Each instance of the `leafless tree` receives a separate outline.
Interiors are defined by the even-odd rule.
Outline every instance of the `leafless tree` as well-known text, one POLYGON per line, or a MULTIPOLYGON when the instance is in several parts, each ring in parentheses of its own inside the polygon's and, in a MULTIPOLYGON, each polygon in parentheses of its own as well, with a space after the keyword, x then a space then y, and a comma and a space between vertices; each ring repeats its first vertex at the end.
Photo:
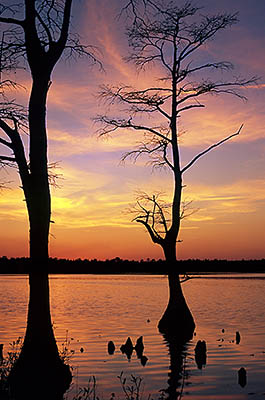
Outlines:
POLYGON ((90 47, 83 46, 80 42, 78 36, 69 33, 70 27, 72 0, 23 0, 10 6, 10 2, 0 3, 0 22, 2 31, 1 52, 1 98, 0 123, 1 135, 0 140, 1 152, 0 161, 2 165, 17 166, 25 198, 29 220, 30 233, 29 234, 31 266, 29 276, 30 294, 26 335, 20 356, 8 379, 16 395, 27 398, 32 393, 43 398, 57 398, 70 384, 71 374, 68 366, 64 365, 59 356, 51 322, 49 298, 49 286, 47 269, 49 228, 51 220, 51 202, 49 184, 49 170, 47 150, 46 106, 48 92, 51 85, 52 71, 64 52, 67 57, 87 55, 95 63, 96 59, 90 47), (27 110, 6 98, 4 89, 15 84, 8 77, 7 73, 18 68, 30 68, 32 83, 27 110), (29 159, 22 138, 23 131, 29 136, 29 159))
POLYGON ((226 80, 217 80, 216 75, 217 71, 228 72, 233 69, 233 65, 226 61, 209 61, 201 62, 202 57, 197 57, 207 42, 214 38, 216 34, 237 22, 237 15, 228 13, 200 16, 199 8, 189 1, 180 6, 178 1, 140 0, 128 1, 122 11, 126 13, 129 20, 127 31, 129 46, 131 50, 126 60, 134 64, 140 71, 154 65, 160 73, 159 79, 154 79, 154 86, 138 89, 126 85, 110 86, 101 86, 100 97, 111 105, 121 104, 125 115, 119 118, 101 114, 95 119, 102 124, 101 135, 110 134, 120 129, 142 132, 144 138, 137 149, 124 154, 123 160, 129 157, 135 160, 142 155, 148 155, 154 167, 166 167, 172 172, 173 182, 173 196, 170 204, 161 204, 157 195, 142 195, 137 201, 138 212, 135 219, 146 228, 152 241, 162 247, 165 256, 169 281, 169 304, 159 323, 159 329, 163 332, 176 328, 177 322, 182 333, 192 334, 194 329, 194 321, 183 296, 179 280, 179 269, 176 259, 176 248, 181 220, 185 214, 182 205, 183 174, 195 164, 197 160, 212 150, 241 133, 242 126, 235 132, 202 151, 185 165, 181 165, 179 143, 179 122, 182 115, 188 111, 204 107, 203 99, 206 94, 228 94, 245 99, 240 89, 256 82, 256 77, 248 78, 236 77, 226 80), (209 72, 213 72, 214 80, 208 77, 209 72))

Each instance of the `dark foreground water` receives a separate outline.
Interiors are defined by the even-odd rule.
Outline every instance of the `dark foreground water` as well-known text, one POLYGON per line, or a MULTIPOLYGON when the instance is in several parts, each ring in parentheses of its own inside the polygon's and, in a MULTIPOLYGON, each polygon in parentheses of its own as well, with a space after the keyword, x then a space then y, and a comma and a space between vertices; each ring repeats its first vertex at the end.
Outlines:
MULTIPOLYGON (((70 343, 69 349, 75 351, 69 363, 74 367, 75 376, 71 390, 64 397, 70 400, 77 394, 79 387, 87 386, 88 379, 95 375, 97 396, 108 400, 114 392, 115 398, 125 399, 118 376, 123 372, 123 377, 127 377, 126 385, 130 381, 131 375, 142 378, 141 391, 142 398, 147 400, 149 395, 154 399, 167 398, 169 392, 172 398, 184 398, 188 400, 219 399, 265 399, 265 275, 250 275, 248 279, 222 279, 228 277, 223 276, 218 279, 193 279, 183 284, 186 298, 196 322, 196 336, 184 347, 180 347, 177 343, 167 342, 157 329, 157 323, 167 305, 167 278, 159 276, 142 276, 56 275, 50 277, 51 287, 51 306, 56 338, 60 349, 66 337, 70 343), (143 336, 145 359, 140 360, 134 351, 130 359, 120 351, 120 347, 126 340, 129 335, 134 343, 139 336, 143 336), (197 340, 205 340, 207 344, 207 354, 206 365, 201 365, 196 362, 194 350, 197 340), (117 347, 113 355, 108 355, 107 344, 111 339, 117 347), (242 366, 246 371, 246 381, 238 381, 238 371, 242 366), (236 345, 236 331, 240 332, 241 342, 236 345)), ((0 335, 0 343, 4 343, 4 356, 9 349, 9 343, 25 333, 28 295, 27 276, 0 276, 0 308, 1 312, 0 335)))

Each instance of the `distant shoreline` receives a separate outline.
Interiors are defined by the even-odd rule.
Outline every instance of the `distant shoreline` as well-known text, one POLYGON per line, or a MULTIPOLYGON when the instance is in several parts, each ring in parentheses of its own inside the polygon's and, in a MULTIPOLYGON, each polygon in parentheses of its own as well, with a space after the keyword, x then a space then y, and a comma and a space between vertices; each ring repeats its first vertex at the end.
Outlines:
MULTIPOLYGON (((200 279, 205 280, 265 280, 265 276, 258 276, 258 274, 265 274, 265 272, 239 272, 240 276, 235 276, 233 272, 216 272, 212 273, 204 272, 198 272, 194 273, 188 273, 190 278, 184 281, 187 282, 196 279, 196 280, 200 279), (252 274, 256 276, 242 276, 245 274, 252 274), (220 276, 212 276, 215 274, 220 276), (231 276, 228 275, 231 274, 231 276)), ((160 273, 146 273, 144 272, 140 273, 128 272, 114 273, 110 272, 106 273, 66 273, 62 272, 58 273, 52 273, 48 272, 50 277, 55 276, 79 276, 77 275, 90 276, 95 275, 104 277, 105 276, 140 276, 149 276, 166 277, 166 274, 160 273)), ((28 273, 19 273, 5 272, 7 273, 0 272, 0 276, 12 277, 17 276, 23 276, 28 277, 28 273)), ((181 281, 181 275, 180 278, 181 281)))
MULTIPOLYGON (((50 258, 45 265, 32 266, 31 262, 29 258, 8 258, 4 256, 0 258, 0 274, 28 274, 32 268, 39 271, 43 270, 51 274, 108 274, 139 274, 166 275, 170 272, 176 269, 175 266, 167 264, 164 260, 143 260, 139 261, 123 260, 118 257, 114 259, 102 261, 100 260, 82 260, 80 259, 74 260, 50 258)), ((193 275, 204 275, 209 279, 218 279, 218 277, 210 277, 207 275, 240 273, 242 274, 249 273, 265 273, 265 259, 255 260, 237 260, 233 261, 227 260, 207 260, 192 259, 190 260, 177 260, 178 271, 183 274, 184 272, 193 275)), ((229 280, 231 277, 227 277, 229 280)))
MULTIPOLYGON (((100 260, 80 260, 82 259, 73 260, 50 258, 47 263, 43 264, 33 265, 29 258, 14 258, 0 257, 0 274, 10 275, 17 274, 21 275, 28 274, 31 270, 44 271, 50 274, 62 274, 66 275, 83 274, 122 275, 134 275, 138 274, 145 275, 166 275, 170 272, 176 270, 176 266, 180 274, 186 273, 190 274, 199 279, 198 275, 202 275, 210 279, 218 279, 218 277, 208 275, 225 274, 265 273, 265 259, 257 260, 238 260, 234 261, 226 260, 178 260, 176 265, 171 265, 162 260, 143 260, 139 261, 123 260, 118 257, 111 260, 102 261, 100 260)), ((232 279, 228 275, 225 279, 232 279)), ((248 276, 243 279, 250 279, 248 276)))

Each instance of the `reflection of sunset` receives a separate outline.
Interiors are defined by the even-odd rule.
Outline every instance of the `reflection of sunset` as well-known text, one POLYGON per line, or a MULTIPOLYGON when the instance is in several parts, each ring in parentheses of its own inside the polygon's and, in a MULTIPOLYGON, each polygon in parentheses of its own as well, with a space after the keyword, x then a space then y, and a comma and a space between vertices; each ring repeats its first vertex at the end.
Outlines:
MULTIPOLYGON (((132 374, 143 378, 144 395, 157 399, 160 390, 168 388, 169 366, 173 366, 172 373, 176 375, 178 367, 174 350, 174 344, 171 343, 171 355, 162 335, 158 332, 156 324, 166 304, 167 296, 167 280, 164 276, 86 275, 52 275, 51 280, 51 305, 52 319, 59 350, 66 337, 70 340, 69 349, 75 351, 71 358, 71 364, 74 368, 75 379, 73 392, 86 385, 89 377, 96 376, 99 398, 109 398, 111 392, 115 392, 117 398, 122 391, 117 376, 123 371, 127 379, 132 374), (120 352, 120 347, 130 335, 134 345, 138 336, 143 336, 144 353, 148 358, 147 364, 143 368, 134 351, 130 361, 120 352), (107 344, 111 339, 117 348, 112 356, 107 353, 107 344)), ((250 279, 227 279, 227 275, 222 279, 193 279, 183 285, 186 299, 196 319, 196 336, 187 344, 187 357, 185 361, 186 378, 184 383, 185 397, 192 400, 217 399, 243 400, 245 395, 237 382, 237 370, 243 365, 248 371, 248 384, 245 390, 261 393, 264 373, 264 345, 263 341, 264 311, 263 299, 259 294, 264 288, 264 274, 258 274, 256 279, 250 279), (198 340, 205 340, 207 344, 207 355, 206 364, 202 369, 198 369, 194 357, 194 349, 198 340), (240 331, 241 339, 239 346, 235 342, 236 331, 240 331)), ((5 323, 5 332, 0 330, 4 351, 8 351, 8 343, 24 333, 28 292, 27 276, 0 277, 1 288, 0 301, 5 305, 2 312, 5 323), (16 310, 11 306, 12 302, 16 304, 16 310)))

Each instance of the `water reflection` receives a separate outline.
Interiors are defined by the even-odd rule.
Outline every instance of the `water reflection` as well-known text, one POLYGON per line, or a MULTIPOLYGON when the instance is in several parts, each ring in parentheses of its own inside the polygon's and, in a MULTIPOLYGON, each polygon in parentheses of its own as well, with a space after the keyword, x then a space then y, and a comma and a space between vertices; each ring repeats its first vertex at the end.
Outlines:
POLYGON ((236 335, 236 344, 239 344, 241 340, 241 337, 239 332, 237 330, 236 335))
POLYGON ((0 366, 2 364, 3 360, 3 344, 0 344, 0 366))
POLYGON ((121 345, 120 349, 123 354, 127 354, 126 355, 128 359, 129 360, 130 360, 132 355, 133 351, 134 348, 130 337, 128 337, 125 343, 126 344, 121 345))
POLYGON ((115 343, 114 345, 113 341, 109 341, 108 344, 108 353, 109 355, 113 355, 115 351, 115 343))
POLYGON ((247 374, 245 368, 241 367, 238 371, 238 383, 242 388, 246 386, 247 382, 247 374))
MULTIPOLYGON (((73 276, 51 276, 52 294, 52 319, 55 323, 55 333, 60 350, 67 329, 74 340, 70 346, 76 351, 70 363, 79 370, 78 387, 85 387, 90 376, 96 376, 104 394, 104 399, 109 399, 110 392, 120 393, 121 389, 117 376, 124 370, 128 377, 132 374, 143 377, 144 383, 144 400, 150 393, 153 399, 159 399, 159 389, 168 387, 169 350, 157 328, 157 322, 166 305, 167 291, 167 283, 165 278, 154 276, 118 276, 77 275, 73 276), (139 335, 143 335, 144 354, 149 360, 144 368, 134 352, 129 363, 125 354, 121 354, 120 347, 130 335, 134 346, 139 335), (113 357, 107 354, 107 342, 113 339, 116 349, 113 357), (86 350, 80 353, 81 346, 86 350)), ((230 395, 242 400, 249 393, 258 393, 261 398, 264 391, 265 357, 264 332, 264 297, 259 294, 264 292, 265 280, 255 279, 195 279, 184 285, 185 294, 196 317, 197 329, 196 341, 186 344, 193 361, 187 356, 188 369, 190 376, 184 380, 189 384, 184 386, 185 397, 205 399, 209 396, 219 395, 223 400, 229 389, 230 395), (204 339, 207 343, 207 368, 198 371, 194 358, 194 349, 198 339, 204 339), (243 389, 238 382, 238 370, 243 366, 247 371, 247 384, 243 389), (240 344, 236 345, 236 330, 240 333, 241 339, 240 344)), ((10 342, 25 334, 24 330, 26 317, 27 285, 26 277, 0 276, 0 297, 1 309, 0 344, 4 343, 4 356, 6 356, 10 342)), ((181 392, 181 385, 176 390, 181 392)), ((36 351, 37 355, 44 353, 36 351)), ((72 399, 69 393, 68 400, 72 399)))
POLYGON ((136 342, 135 349, 137 356, 140 359, 143 355, 144 346, 143 341, 143 336, 140 336, 137 340, 136 342))
POLYGON ((203 341, 199 340, 196 345, 195 350, 195 359, 198 369, 201 369, 206 366, 207 354, 207 348, 206 343, 203 339, 203 341))
POLYGON ((143 336, 140 336, 136 341, 135 347, 134 348, 136 352, 137 356, 137 357, 140 361, 142 366, 145 366, 148 360, 148 356, 147 358, 143 353, 144 351, 143 336))
MULTIPOLYGON (((136 341, 136 343, 134 347, 130 337, 128 337, 125 343, 121 345, 120 349, 121 353, 126 355, 128 360, 129 361, 130 361, 134 350, 135 350, 138 360, 139 359, 142 366, 145 366, 148 360, 148 356, 147 358, 143 353, 144 351, 143 336, 140 336, 136 341)), ((111 340, 108 344, 108 352, 111 356, 114 353, 115 347, 114 343, 111 340)))
POLYGON ((187 380, 189 379, 190 375, 187 369, 188 346, 188 342, 184 343, 180 340, 178 336, 163 334, 164 342, 168 348, 170 361, 168 377, 168 388, 161 391, 167 396, 166 399, 171 400, 179 400, 183 394, 184 386, 187 385, 187 380))

